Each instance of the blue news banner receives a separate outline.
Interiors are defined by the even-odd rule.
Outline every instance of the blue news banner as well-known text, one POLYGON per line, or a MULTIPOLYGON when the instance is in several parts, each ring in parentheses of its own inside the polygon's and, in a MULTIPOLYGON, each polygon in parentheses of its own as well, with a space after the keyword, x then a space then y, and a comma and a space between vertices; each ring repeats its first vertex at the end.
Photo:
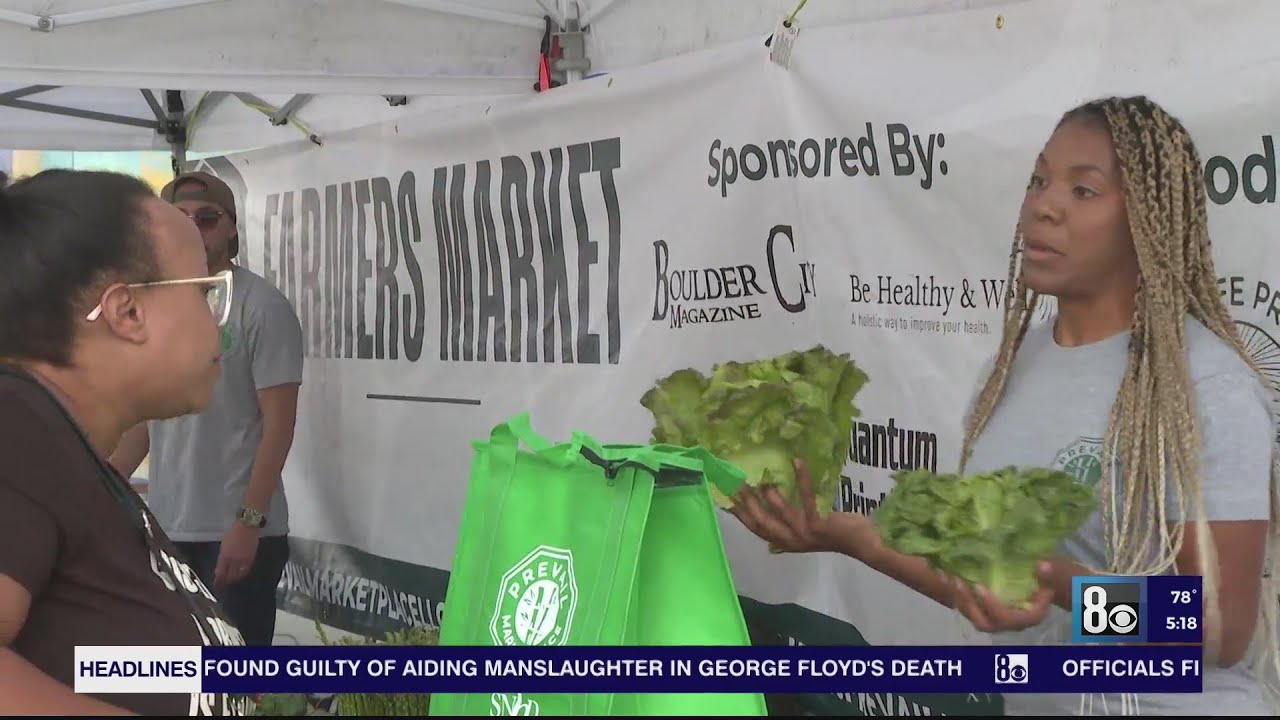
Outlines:
POLYGON ((983 692, 1036 693, 1178 693, 1202 691, 1200 646, 1048 646, 1026 647, 922 646, 618 647, 527 647, 286 646, 250 648, 203 648, 201 691, 217 693, 518 693, 789 693, 892 692, 963 693, 983 692))
POLYGON ((860 692, 931 693, 1192 693, 1202 692, 1201 578, 1196 576, 1128 577, 1091 576, 1073 578, 1071 644, 1039 646, 891 646, 463 647, 437 646, 109 647, 76 648, 77 692, 332 693, 821 693, 860 692))

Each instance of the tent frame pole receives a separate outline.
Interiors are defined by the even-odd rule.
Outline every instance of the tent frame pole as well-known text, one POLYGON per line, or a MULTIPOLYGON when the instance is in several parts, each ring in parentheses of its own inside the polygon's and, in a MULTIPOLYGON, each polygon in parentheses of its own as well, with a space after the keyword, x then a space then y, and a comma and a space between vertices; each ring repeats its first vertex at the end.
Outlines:
POLYGON ((181 91, 170 90, 165 92, 165 104, 163 108, 149 89, 142 92, 161 125, 161 132, 170 146, 172 166, 175 177, 182 172, 186 164, 189 121, 187 117, 181 91))
POLYGON ((24 89, 0 95, 0 106, 18 109, 89 120, 143 128, 160 131, 159 123, 153 120, 68 107, 46 103, 31 101, 13 97, 14 93, 22 92, 31 88, 24 89))
MULTIPOLYGON (((61 86, 34 85, 0 93, 0 106, 29 111, 148 129, 164 137, 172 150, 175 173, 186 163, 186 148, 192 118, 186 118, 180 91, 166 91, 166 103, 163 107, 152 89, 139 89, 155 117, 150 119, 82 109, 24 99, 29 96, 57 89, 61 86)), ((591 67, 584 44, 590 21, 604 14, 618 0, 601 0, 589 9, 590 16, 585 16, 577 0, 536 0, 559 29, 557 34, 563 53, 553 62, 553 70, 570 82, 581 80, 591 67), (548 2, 555 2, 559 7, 549 7, 548 2)), ((135 0, 121 5, 52 15, 43 15, 0 9, 0 21, 24 26, 34 30, 52 33, 59 27, 132 17, 157 12, 222 2, 226 0, 135 0)), ((544 30, 544 18, 478 7, 456 0, 383 0, 388 3, 537 30, 544 30)), ((274 127, 297 122, 295 116, 299 108, 312 98, 307 94, 296 94, 278 108, 251 94, 232 93, 245 104, 265 114, 274 127)), ((407 104, 404 96, 386 96, 392 106, 407 104)), ((323 143, 319 136, 304 129, 310 141, 318 145, 323 143)))
MULTIPOLYGON (((278 108, 255 95, 251 93, 236 92, 231 94, 247 106, 266 115, 273 126, 281 126, 295 121, 294 114, 311 96, 304 94, 295 94, 283 105, 278 108)), ((299 129, 307 136, 308 140, 317 145, 322 145, 323 141, 320 136, 299 125, 299 129)))
POLYGON ((281 126, 287 124, 292 118, 295 112, 312 97, 307 94, 295 94, 271 116, 270 121, 273 126, 281 126))
POLYGON ((0 9, 0 21, 22 25, 34 30, 45 32, 53 32, 60 26, 69 26, 107 20, 134 17, 145 14, 225 1, 226 0, 139 0, 126 4, 95 9, 71 12, 55 15, 41 15, 0 9))
POLYGON ((33 85, 6 92, 0 94, 0 101, 12 99, 18 99, 32 95, 56 89, 60 86, 38 85, 33 85))

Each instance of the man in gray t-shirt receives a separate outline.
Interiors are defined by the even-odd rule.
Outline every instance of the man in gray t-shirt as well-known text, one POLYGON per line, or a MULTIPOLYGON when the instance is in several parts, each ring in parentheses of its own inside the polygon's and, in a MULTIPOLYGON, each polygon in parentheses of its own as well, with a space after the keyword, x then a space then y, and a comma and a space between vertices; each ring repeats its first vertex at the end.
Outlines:
POLYGON ((231 312, 222 333, 221 374, 210 405, 203 413, 154 422, 128 435, 111 460, 127 478, 150 449, 148 503, 162 526, 204 581, 218 594, 248 645, 271 645, 275 627, 277 587, 288 557, 289 517, 281 474, 292 443, 303 364, 302 332, 296 314, 285 296, 262 277, 231 262, 239 250, 234 195, 222 181, 202 172, 179 176, 162 191, 162 197, 187 213, 202 231, 211 274, 227 269, 233 273, 231 312))
MULTIPOLYGON (((1009 465, 1051 467, 1074 473, 1079 481, 1096 487, 1102 477, 1102 441, 1128 358, 1129 332, 1078 347, 1064 347, 1054 341, 1051 322, 1029 330, 1012 368, 1003 397, 976 443, 965 472, 978 474, 1009 465)), ((1250 368, 1234 351, 1197 321, 1188 320, 1186 327, 1189 367, 1202 442, 1202 484, 1208 521, 1268 520, 1270 516, 1269 487, 1274 431, 1269 395, 1250 368)), ((1203 695, 1137 695, 1136 713, 1144 715, 1269 715, 1259 684, 1244 662, 1231 668, 1206 668, 1203 695)), ((1094 696, 1006 694, 1007 713, 1021 715, 1121 714, 1120 696, 1094 696)), ((1047 619, 1040 625, 1021 632, 997 634, 993 642, 1007 645, 1070 644, 1071 614, 1051 604, 1047 619)), ((1102 514, 1096 512, 1077 533, 1063 543, 1062 552, 1095 571, 1107 568, 1102 514)), ((1179 521, 1173 495, 1169 494, 1170 521, 1179 521)), ((978 378, 985 380, 988 366, 978 378)))

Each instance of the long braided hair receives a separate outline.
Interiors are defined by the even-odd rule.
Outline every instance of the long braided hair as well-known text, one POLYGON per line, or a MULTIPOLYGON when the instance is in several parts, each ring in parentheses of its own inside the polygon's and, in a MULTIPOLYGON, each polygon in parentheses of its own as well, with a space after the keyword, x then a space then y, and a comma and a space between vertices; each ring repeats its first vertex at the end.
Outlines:
MULTIPOLYGON (((1203 573, 1204 617, 1208 626, 1220 627, 1216 553, 1207 526, 1200 469, 1201 447, 1186 354, 1185 324, 1188 313, 1230 346, 1258 373, 1258 367, 1243 345, 1218 288, 1208 231, 1203 168, 1196 146, 1183 124, 1146 96, 1102 98, 1067 111, 1058 124, 1077 119, 1099 123, 1109 131, 1119 162, 1128 217, 1140 275, 1126 369, 1110 415, 1104 445, 1101 509, 1104 519, 1108 567, 1099 571, 1133 576, 1162 574, 1172 568, 1184 539, 1181 526, 1165 522, 1167 496, 1175 497, 1181 517, 1197 521, 1196 545, 1203 573), (1125 469, 1117 478, 1117 464, 1125 469)), ((1002 394, 1015 355, 1024 338, 1041 297, 1021 281, 1021 228, 1012 247, 1001 343, 991 371, 977 398, 966 427, 961 456, 961 471, 1002 394)), ((1274 523, 1268 535, 1267 559, 1251 661, 1262 677, 1280 667, 1276 630, 1278 606, 1277 529, 1274 523)), ((1280 495, 1274 450, 1271 478, 1271 518, 1280 520, 1280 495)), ((1204 643, 1216 654, 1218 638, 1205 634, 1204 643)))

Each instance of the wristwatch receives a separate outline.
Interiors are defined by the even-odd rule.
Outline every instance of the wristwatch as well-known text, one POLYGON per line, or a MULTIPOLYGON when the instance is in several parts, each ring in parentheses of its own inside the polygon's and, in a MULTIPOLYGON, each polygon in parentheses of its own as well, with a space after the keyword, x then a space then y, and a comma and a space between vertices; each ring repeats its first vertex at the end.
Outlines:
POLYGON ((237 521, 250 527, 260 529, 264 527, 266 523, 266 518, 264 514, 254 509, 245 507, 241 507, 236 516, 237 521))

